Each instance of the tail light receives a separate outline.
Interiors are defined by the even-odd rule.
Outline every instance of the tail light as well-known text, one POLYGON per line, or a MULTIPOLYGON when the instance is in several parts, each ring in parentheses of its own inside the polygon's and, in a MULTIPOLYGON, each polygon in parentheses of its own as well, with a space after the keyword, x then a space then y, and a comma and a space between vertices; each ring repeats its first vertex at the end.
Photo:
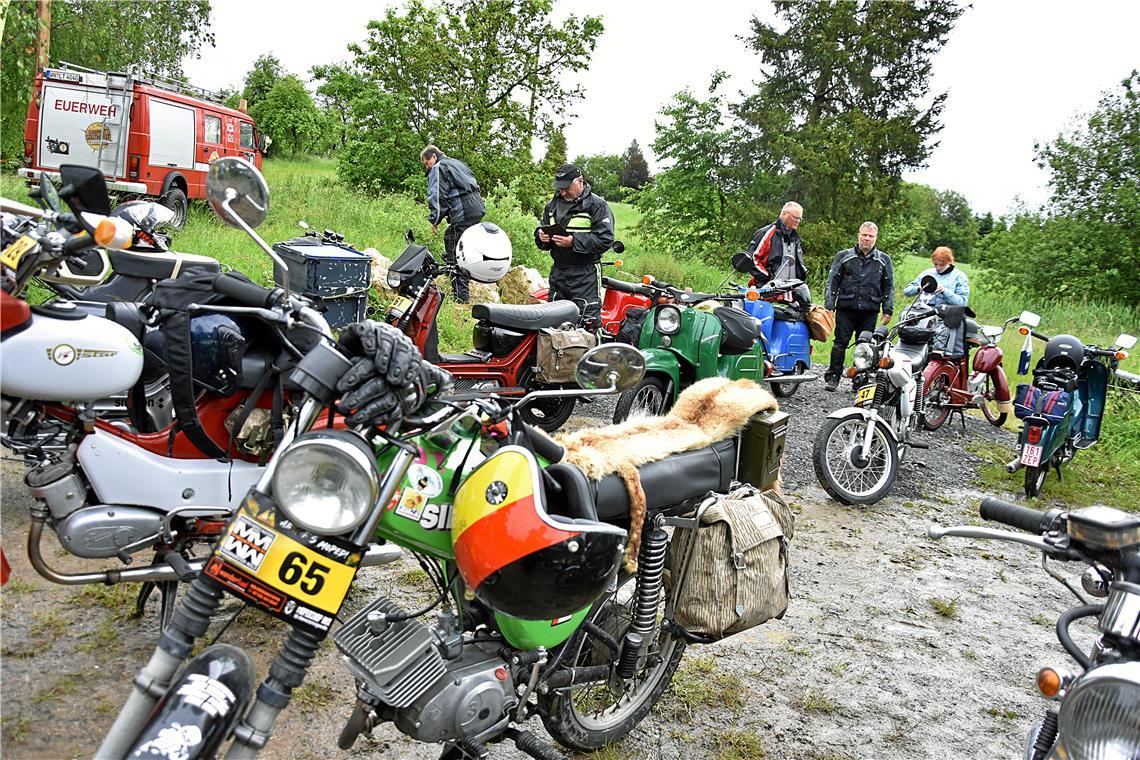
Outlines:
POLYGON ((136 180, 139 179, 140 173, 140 157, 137 155, 131 155, 129 159, 129 177, 136 180))
POLYGON ((1041 441, 1043 433, 1043 427, 1039 426, 1028 426, 1026 433, 1026 439, 1028 443, 1036 445, 1041 441))

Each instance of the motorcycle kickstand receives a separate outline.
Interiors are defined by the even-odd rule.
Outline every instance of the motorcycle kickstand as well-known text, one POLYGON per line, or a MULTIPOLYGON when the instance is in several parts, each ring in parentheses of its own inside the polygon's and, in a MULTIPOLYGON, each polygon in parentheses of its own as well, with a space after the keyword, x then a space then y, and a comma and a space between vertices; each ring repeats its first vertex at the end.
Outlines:
POLYGON ((464 739, 447 745, 438 760, 482 760, 488 757, 490 751, 483 745, 470 739, 464 739))
POLYGON ((1054 467, 1060 484, 1063 485, 1064 483, 1064 478, 1061 464, 1058 464, 1054 467))
POLYGON ((149 598, 156 588, 156 582, 152 581, 144 581, 141 585, 138 593, 136 597, 135 607, 131 615, 132 618, 141 618, 145 611, 145 606, 149 598))
POLYGON ((167 626, 172 618, 176 606, 177 594, 179 583, 178 581, 163 581, 158 584, 160 595, 160 630, 164 630, 167 626))

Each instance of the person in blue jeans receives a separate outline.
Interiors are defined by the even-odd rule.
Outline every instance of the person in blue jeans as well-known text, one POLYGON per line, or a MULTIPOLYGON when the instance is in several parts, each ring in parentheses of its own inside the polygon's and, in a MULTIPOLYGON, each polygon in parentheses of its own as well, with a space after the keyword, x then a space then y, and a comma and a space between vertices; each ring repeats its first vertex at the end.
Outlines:
POLYGON ((968 305, 970 286, 966 274, 956 266, 952 249, 941 245, 932 252, 931 259, 933 266, 923 271, 912 281, 904 287, 904 295, 913 297, 919 293, 921 279, 926 276, 933 276, 939 286, 930 302, 934 306, 942 304, 961 306, 968 305))

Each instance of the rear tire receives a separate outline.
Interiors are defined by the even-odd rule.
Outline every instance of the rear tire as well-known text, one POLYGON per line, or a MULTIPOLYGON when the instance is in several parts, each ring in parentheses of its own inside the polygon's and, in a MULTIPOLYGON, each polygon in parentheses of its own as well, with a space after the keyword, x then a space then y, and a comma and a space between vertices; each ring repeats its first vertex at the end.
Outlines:
POLYGON ((188 201, 184 192, 180 189, 176 187, 172 187, 160 197, 159 203, 174 212, 175 218, 172 224, 175 229, 181 229, 185 224, 187 220, 188 206, 188 201))
POLYGON ((614 424, 622 422, 633 414, 640 416, 658 416, 664 414, 672 405, 672 399, 666 396, 666 382, 659 377, 644 377, 635 387, 622 393, 617 403, 613 419, 614 424))
POLYGON ((1050 463, 1046 462, 1037 467, 1025 467, 1024 490, 1028 498, 1035 498, 1039 496, 1047 476, 1050 463))
MULTIPOLYGON (((774 395, 780 398, 788 398, 794 396, 802 383, 789 384, 775 383, 769 383, 770 387, 774 395)), ((798 362, 791 374, 800 375, 804 374, 804 366, 798 362)))
POLYGON ((985 386, 982 394, 983 400, 981 407, 983 414, 989 423, 994 426, 999 428, 1003 426, 1008 416, 1006 412, 1000 412, 998 409, 998 404, 992 376, 987 375, 985 386))
POLYGON ((947 420, 951 413, 951 408, 943 405, 948 402, 950 380, 947 372, 939 372, 930 380, 925 389, 921 413, 923 425, 928 431, 934 431, 940 428, 947 420))

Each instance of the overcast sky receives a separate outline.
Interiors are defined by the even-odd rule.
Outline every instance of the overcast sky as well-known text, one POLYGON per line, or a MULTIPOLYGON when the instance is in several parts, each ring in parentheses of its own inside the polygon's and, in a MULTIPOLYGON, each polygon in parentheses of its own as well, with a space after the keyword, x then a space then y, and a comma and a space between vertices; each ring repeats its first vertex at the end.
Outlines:
MULTIPOLYGON (((1093 108, 1104 90, 1115 87, 1133 68, 1140 68, 1140 2, 1133 0, 976 0, 959 21, 934 63, 934 92, 949 91, 939 142, 926 168, 906 178, 964 194, 975 211, 1002 214, 1019 198, 1034 207, 1046 199, 1045 174, 1032 164, 1034 141, 1050 141, 1062 130, 1074 125, 1076 116, 1093 108)), ((566 131, 569 155, 621 152, 636 138, 650 158, 657 112, 683 87, 704 94, 712 71, 720 69, 733 75, 722 91, 733 96, 740 90, 751 90, 758 73, 758 57, 746 51, 738 36, 746 33, 752 15, 771 20, 775 14, 769 1, 711 0, 683 5, 642 0, 563 0, 557 11, 602 16, 605 27, 588 72, 580 77, 587 91, 566 131)), ((191 82, 207 88, 239 87, 256 56, 272 51, 287 70, 306 79, 311 65, 348 60, 347 43, 364 39, 366 24, 392 2, 348 0, 226 0, 214 3, 213 28, 218 43, 198 60, 186 60, 185 71, 191 82)))

